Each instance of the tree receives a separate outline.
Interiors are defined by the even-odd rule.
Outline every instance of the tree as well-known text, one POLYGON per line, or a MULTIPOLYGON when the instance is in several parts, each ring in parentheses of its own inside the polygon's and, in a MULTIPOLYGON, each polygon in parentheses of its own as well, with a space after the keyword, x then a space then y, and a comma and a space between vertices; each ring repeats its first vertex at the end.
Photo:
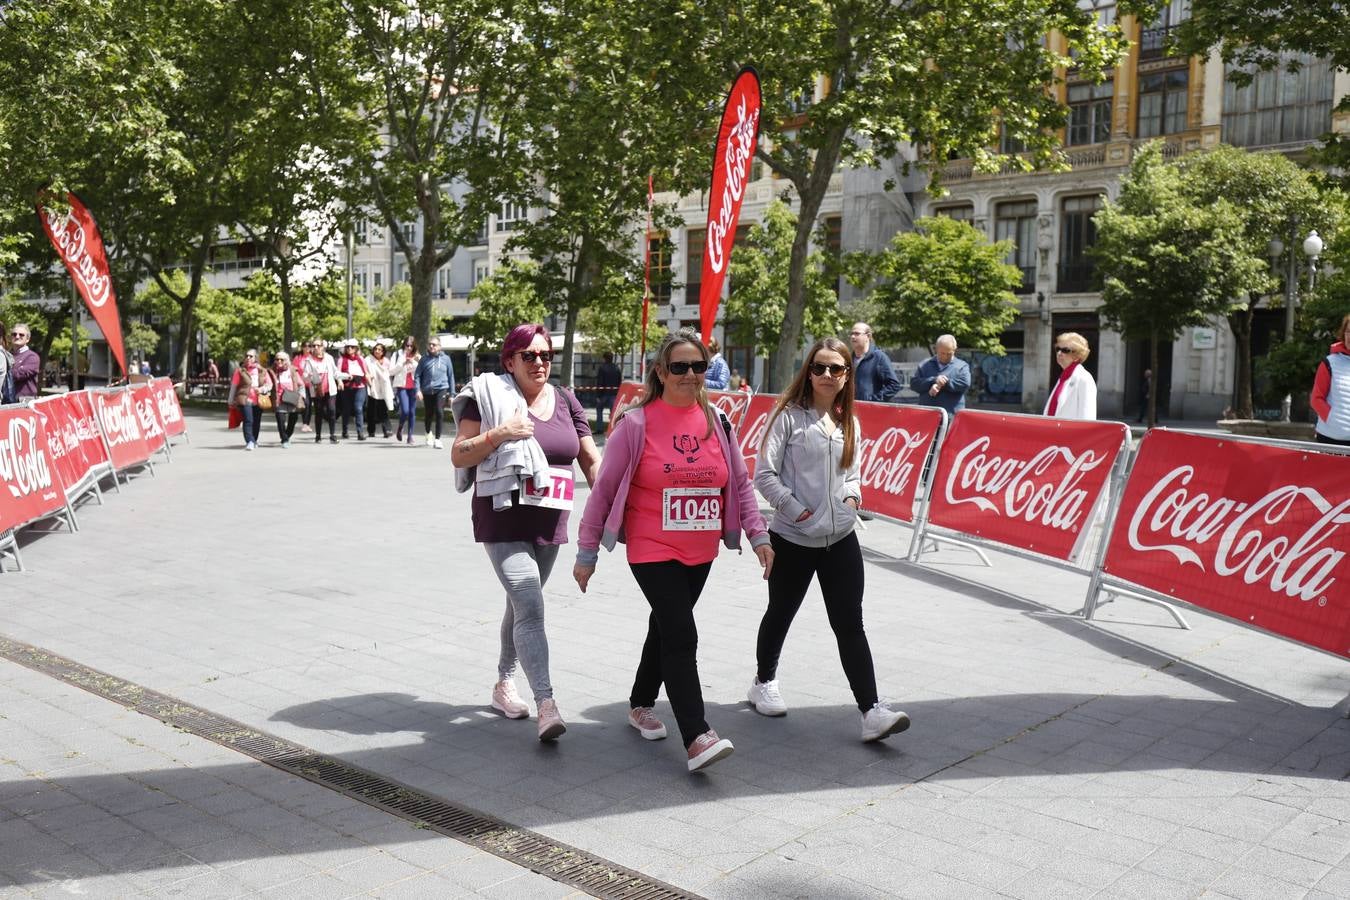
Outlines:
MULTIPOLYGON (((784 202, 775 201, 766 208, 763 220, 750 227, 743 243, 733 249, 729 273, 731 289, 723 310, 723 323, 731 342, 752 347, 755 354, 768 356, 772 367, 773 355, 782 352, 779 336, 786 308, 793 242, 799 219, 784 202)), ((845 325, 834 288, 835 282, 827 276, 825 255, 815 247, 808 258, 805 284, 806 300, 804 326, 797 344, 790 349, 794 357, 805 344, 807 335, 823 336, 837 334, 845 325)))
MULTIPOLYGON (((521 65, 520 21, 513 14, 517 6, 506 0, 369 0, 340 4, 344 22, 333 44, 342 48, 353 85, 368 88, 362 107, 363 150, 352 161, 368 192, 369 204, 378 212, 406 266, 412 290, 412 335, 423 343, 431 332, 432 294, 437 270, 451 260, 459 246, 476 242, 491 213, 500 212, 504 202, 525 203, 528 185, 518 133, 518 111, 512 93, 531 76, 521 65), (422 226, 416 239, 403 234, 401 224, 415 220, 422 226)), ((319 92, 318 101, 324 115, 343 115, 346 99, 319 92)))
POLYGON ((537 292, 538 275, 536 264, 531 262, 520 263, 508 260, 489 277, 474 287, 470 294, 470 301, 478 304, 477 310, 467 323, 466 330, 475 347, 499 347, 510 330, 521 323, 542 323, 548 314, 548 308, 537 292))
MULTIPOLYGON (((1174 341, 1185 327, 1206 325, 1215 315, 1226 315, 1250 293, 1269 283, 1266 263, 1249 252, 1242 213, 1227 198, 1201 204, 1188 197, 1181 168, 1163 161, 1161 142, 1150 143, 1135 156, 1128 174, 1122 181, 1119 201, 1107 203, 1096 216, 1097 242, 1091 252, 1103 277, 1101 317, 1127 340, 1149 340, 1151 350, 1150 369, 1158 371, 1158 341, 1174 341)), ((1148 421, 1156 424, 1156 378, 1149 384, 1148 421)))
MULTIPOLYGON (((642 342, 642 284, 640 272, 634 270, 630 263, 629 271, 613 270, 608 273, 603 283, 594 290, 590 303, 578 316, 578 330, 587 337, 589 352, 595 354, 611 353, 622 357, 642 342)), ((647 347, 656 347, 666 332, 665 322, 660 319, 659 312, 649 309, 646 343, 647 347)))
POLYGON ((999 355, 1004 351, 999 337, 1017 316, 1018 301, 1012 290, 1023 282, 1020 268, 1006 263, 1012 241, 990 242, 982 232, 966 223, 939 216, 917 220, 915 230, 895 235, 887 249, 877 254, 849 253, 844 263, 851 281, 860 288, 875 284, 866 302, 868 321, 882 346, 929 346, 940 334, 951 333, 961 346, 999 355))
MULTIPOLYGON (((632 248, 644 239, 639 224, 645 219, 648 175, 654 176, 660 190, 686 194, 705 184, 709 170, 705 132, 717 122, 709 101, 721 90, 720 77, 706 53, 707 32, 714 16, 698 0, 655 0, 642 4, 616 4, 608 0, 564 0, 536 4, 522 17, 529 75, 520 85, 523 130, 531 172, 537 173, 539 215, 519 224, 510 244, 538 262, 539 292, 564 319, 561 377, 570 383, 573 340, 581 312, 591 306, 602 320, 613 318, 607 306, 609 289, 631 269, 632 248)), ((657 209, 657 221, 678 222, 657 209)), ((637 292, 627 300, 636 306, 637 292)))
MULTIPOLYGON (((1203 207, 1227 199, 1243 219, 1242 252, 1259 263, 1267 260, 1269 242, 1276 237, 1287 244, 1296 221, 1300 236, 1315 228, 1325 237, 1333 237, 1338 225, 1337 205, 1329 195, 1335 191, 1317 176, 1280 154, 1252 152, 1225 146, 1207 152, 1190 154, 1177 162, 1186 196, 1194 203, 1203 207)), ((1255 310, 1264 294, 1282 304, 1284 263, 1280 262, 1273 271, 1247 285, 1247 293, 1236 298, 1226 317, 1236 342, 1235 413, 1239 419, 1253 416, 1252 389, 1251 326, 1255 310)))
POLYGON ((159 333, 151 326, 141 322, 130 322, 124 333, 124 346, 126 351, 131 358, 141 357, 145 358, 152 357, 157 349, 161 339, 159 333))
POLYGON ((1115 63, 1125 46, 1118 28, 1103 29, 1072 0, 984 0, 978 3, 856 2, 849 0, 805 0, 792 4, 751 0, 732 9, 717 44, 728 75, 743 61, 754 61, 763 78, 765 101, 758 157, 792 186, 801 204, 792 250, 787 300, 770 386, 785 386, 803 329, 810 240, 822 202, 838 167, 874 165, 914 148, 915 162, 940 177, 940 166, 953 156, 974 158, 981 167, 997 166, 1002 160, 987 148, 998 145, 999 130, 1027 145, 1027 156, 1012 160, 1022 166, 1053 164, 1058 158, 1056 129, 1065 121, 1065 110, 1047 86, 1063 78, 1059 72, 1072 62, 1080 74, 1095 77, 1115 63), (1070 62, 1044 37, 1054 31, 1063 36, 1077 57, 1070 62))
POLYGON ((401 282, 388 291, 376 293, 375 305, 370 316, 369 327, 377 337, 381 336, 400 341, 411 332, 412 304, 412 292, 409 284, 401 282))

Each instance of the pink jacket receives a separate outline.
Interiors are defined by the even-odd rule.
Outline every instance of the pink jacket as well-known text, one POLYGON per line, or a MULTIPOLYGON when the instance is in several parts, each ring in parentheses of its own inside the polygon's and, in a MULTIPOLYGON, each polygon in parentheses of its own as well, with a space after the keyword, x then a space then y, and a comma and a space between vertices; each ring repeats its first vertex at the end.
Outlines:
MULTIPOLYGON (((590 492, 579 527, 577 564, 593 567, 598 560, 600 545, 612 551, 616 543, 623 541, 623 520, 628 490, 637 468, 645 441, 645 415, 643 409, 628 410, 614 427, 606 443, 596 482, 590 492)), ((749 538, 752 548, 770 543, 765 521, 760 511, 739 443, 725 415, 713 408, 725 431, 720 440, 729 474, 729 482, 723 506, 723 544, 730 549, 739 549, 742 529, 749 538)))

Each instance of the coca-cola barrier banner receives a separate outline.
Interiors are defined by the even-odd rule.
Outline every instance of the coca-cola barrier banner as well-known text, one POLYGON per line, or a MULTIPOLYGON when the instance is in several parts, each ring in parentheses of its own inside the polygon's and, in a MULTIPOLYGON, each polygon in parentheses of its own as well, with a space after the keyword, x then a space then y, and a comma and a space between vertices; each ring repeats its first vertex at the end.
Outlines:
POLYGON ((1126 429, 1117 423, 1040 418, 964 410, 957 413, 942 446, 932 482, 928 521, 941 527, 1070 562, 1077 562, 1122 445, 1126 429))
POLYGON ((75 421, 65 395, 53 395, 36 400, 32 407, 42 419, 47 441, 48 456, 56 470, 65 489, 69 490, 79 483, 89 471, 89 466, 80 443, 75 421))
POLYGON ((1350 569, 1345 560, 1350 544, 1342 527, 1350 523, 1350 457, 1153 429, 1142 441, 1119 506, 1103 569, 1110 578, 1129 582, 1344 657, 1350 657, 1350 569))
MULTIPOLYGON (((709 402, 723 411, 728 417, 734 427, 739 429, 747 406, 751 400, 750 395, 743 392, 708 391, 709 402)), ((612 429, 615 414, 642 398, 645 392, 644 384, 637 382, 623 382, 618 388, 607 426, 607 433, 612 429)))
POLYGON ((158 400, 152 385, 148 383, 142 383, 131 388, 135 410, 148 453, 152 455, 164 448, 167 442, 167 435, 158 411, 158 400))
POLYGON ((41 414, 32 408, 15 407, 0 410, 0 486, 0 533, 56 513, 65 507, 64 488, 50 454, 48 438, 41 414))
POLYGON ((186 433, 186 424, 178 397, 171 379, 166 377, 152 379, 149 383, 155 397, 156 408, 166 436, 173 437, 186 433))
POLYGON ((106 442, 111 464, 118 471, 145 463, 152 454, 142 429, 133 392, 129 390, 100 391, 89 392, 95 414, 106 442))
POLYGON ((124 372, 127 371, 121 330, 107 257, 101 236, 91 213, 74 194, 67 194, 69 212, 64 215, 44 205, 43 200, 50 199, 49 194, 40 199, 37 208, 42 227, 67 269, 77 289, 106 338, 109 348, 124 372))
POLYGON ((77 436, 87 465, 92 468, 110 464, 108 448, 103 438, 94 408, 90 391, 79 391, 64 395, 64 404, 74 423, 77 436))
POLYGON ((859 447, 862 506, 865 510, 906 522, 914 522, 914 503, 925 462, 941 427, 944 413, 936 408, 908 405, 902 406, 864 401, 855 404, 855 413, 862 429, 859 447))

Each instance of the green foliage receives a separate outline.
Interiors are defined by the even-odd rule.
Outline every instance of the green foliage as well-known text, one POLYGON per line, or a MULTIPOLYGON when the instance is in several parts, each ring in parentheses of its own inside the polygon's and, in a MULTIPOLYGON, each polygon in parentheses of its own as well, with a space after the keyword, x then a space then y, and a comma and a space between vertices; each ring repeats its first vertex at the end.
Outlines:
MULTIPOLYGON (((613 271, 594 294, 590 305, 580 313, 577 329, 589 339, 585 350, 592 354, 612 353, 620 357, 641 344, 642 334, 641 320, 643 284, 631 265, 628 271, 613 271)), ((666 328, 659 308, 654 302, 648 310, 647 347, 655 347, 665 334, 666 328)))
MULTIPOLYGON (((766 208, 763 221, 751 226, 742 245, 734 247, 729 274, 731 289, 723 308, 723 321, 730 343, 752 347, 755 355, 766 355, 779 349, 779 338, 787 303, 792 247, 798 224, 797 215, 782 201, 775 201, 766 208)), ((804 312, 804 325, 793 353, 805 346, 807 335, 823 336, 838 334, 845 324, 827 269, 825 255, 818 249, 813 249, 808 259, 805 288, 807 300, 804 312)))
POLYGON ((550 312, 537 291, 538 266, 532 262, 520 263, 509 261, 498 268, 492 275, 475 286, 470 294, 470 301, 479 303, 478 310, 468 322, 466 330, 476 348, 498 347, 511 329, 522 323, 543 322, 550 312))
POLYGON ((1182 170, 1163 161, 1161 142, 1153 142, 1136 155, 1117 202, 1108 204, 1096 215, 1097 241, 1091 252, 1103 277, 1103 321, 1127 339, 1175 340, 1186 327, 1207 325, 1214 316, 1227 314, 1238 299, 1269 284, 1267 263, 1251 254, 1243 216, 1235 205, 1222 197, 1211 203, 1198 203, 1187 194, 1182 170))
POLYGON ((364 335, 366 330, 374 332, 373 337, 384 337, 401 341, 403 337, 411 333, 412 309, 412 287, 406 283, 399 283, 390 290, 376 292, 375 305, 370 315, 366 329, 361 330, 364 335))
POLYGON ((1314 293, 1299 307, 1292 340, 1278 342, 1256 365, 1257 374, 1267 384, 1263 405, 1276 405, 1287 394, 1296 397, 1296 405, 1302 407, 1302 397, 1309 391, 1318 366, 1328 353, 1331 343, 1338 339, 1335 334, 1343 318, 1350 309, 1350 273, 1341 270, 1320 283, 1314 293))
POLYGON ((1004 352, 999 337, 1015 319, 1018 305, 1013 289, 1022 283, 1022 270, 1005 262, 1012 245, 1010 241, 991 243, 983 233, 968 224, 940 216, 918 220, 915 231, 898 233, 885 251, 878 254, 849 254, 844 262, 851 281, 860 288, 876 283, 866 302, 868 319, 880 346, 928 346, 940 334, 951 333, 962 347, 1000 355, 1004 352))
POLYGON ((143 356, 148 357, 153 356, 160 342, 160 335, 153 327, 141 322, 131 322, 124 328, 123 335, 124 347, 129 357, 143 356))

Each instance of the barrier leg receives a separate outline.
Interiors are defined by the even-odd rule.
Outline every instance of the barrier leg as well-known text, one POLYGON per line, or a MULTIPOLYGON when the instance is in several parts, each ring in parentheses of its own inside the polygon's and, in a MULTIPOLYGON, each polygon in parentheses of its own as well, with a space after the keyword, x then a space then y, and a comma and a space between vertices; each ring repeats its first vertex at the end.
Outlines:
POLYGON ((65 511, 64 518, 72 533, 77 533, 80 531, 75 511, 68 498, 65 505, 65 511))
POLYGON ((1104 588, 1099 572, 1093 575, 1089 588, 1088 596, 1082 611, 1083 618, 1088 621, 1092 621, 1098 607, 1114 601, 1118 597, 1123 596, 1163 608, 1173 619, 1179 627, 1185 630, 1191 630, 1191 627, 1178 608, 1172 604, 1154 597, 1114 587, 1104 588))
POLYGON ((21 572, 25 571, 15 535, 11 530, 8 538, 4 543, 0 543, 0 574, 5 571, 3 561, 6 556, 13 557, 17 571, 21 572))
POLYGON ((912 541, 911 561, 918 561, 919 556, 927 552, 936 552, 941 544, 967 549, 976 554, 985 567, 992 567, 992 562, 983 550, 975 544, 944 536, 925 534, 922 540, 918 541, 917 550, 912 549, 916 545, 912 541))

